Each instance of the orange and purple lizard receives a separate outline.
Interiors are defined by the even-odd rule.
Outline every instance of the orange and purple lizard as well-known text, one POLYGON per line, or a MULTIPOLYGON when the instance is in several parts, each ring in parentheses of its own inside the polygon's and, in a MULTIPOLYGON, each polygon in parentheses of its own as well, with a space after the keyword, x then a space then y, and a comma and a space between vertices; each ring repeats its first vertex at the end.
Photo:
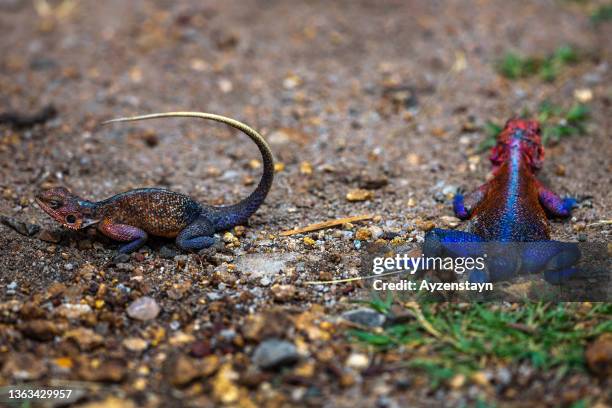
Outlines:
POLYGON ((147 240, 149 235, 176 239, 177 246, 184 250, 199 250, 213 245, 215 241, 213 236, 215 232, 226 230, 246 222, 251 215, 261 206, 271 187, 274 174, 274 166, 272 153, 268 145, 260 134, 246 125, 235 120, 214 114, 194 112, 172 112, 115 119, 103 123, 125 122, 159 118, 178 117, 192 117, 211 120, 227 124, 246 133, 257 146, 262 156, 263 164, 263 174, 257 187, 249 196, 238 203, 230 206, 217 207, 201 204, 189 196, 160 188, 144 188, 127 191, 101 201, 91 201, 80 198, 63 187, 49 189, 37 196, 36 200, 40 207, 55 220, 68 228, 76 230, 95 225, 101 233, 117 241, 126 243, 118 249, 120 253, 130 253, 141 247, 147 240))
POLYGON ((505 256, 498 256, 490 260, 488 270, 471 272, 468 280, 480 282, 505 280, 519 274, 543 272, 547 281, 556 283, 575 272, 573 266, 581 256, 575 243, 560 242, 551 240, 547 217, 569 217, 577 201, 572 198, 561 198, 541 183, 536 177, 537 171, 541 168, 544 155, 538 121, 510 118, 498 138, 496 146, 492 149, 490 157, 493 167, 493 178, 468 195, 457 194, 453 202, 454 212, 458 218, 469 221, 469 232, 439 229, 434 229, 426 235, 423 250, 425 256, 473 256, 482 255, 492 248, 491 243, 497 243, 497 252, 506 252, 505 256), (520 256, 513 255, 512 249, 520 249, 520 256))

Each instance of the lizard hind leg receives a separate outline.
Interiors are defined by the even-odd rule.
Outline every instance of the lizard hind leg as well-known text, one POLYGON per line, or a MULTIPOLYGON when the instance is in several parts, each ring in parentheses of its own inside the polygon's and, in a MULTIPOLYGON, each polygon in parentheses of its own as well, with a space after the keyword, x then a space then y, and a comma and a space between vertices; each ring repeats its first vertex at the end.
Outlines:
POLYGON ((210 247, 215 244, 215 239, 213 236, 215 230, 210 220, 204 217, 200 217, 193 222, 180 232, 176 239, 176 243, 178 247, 186 251, 193 250, 198 250, 210 247))

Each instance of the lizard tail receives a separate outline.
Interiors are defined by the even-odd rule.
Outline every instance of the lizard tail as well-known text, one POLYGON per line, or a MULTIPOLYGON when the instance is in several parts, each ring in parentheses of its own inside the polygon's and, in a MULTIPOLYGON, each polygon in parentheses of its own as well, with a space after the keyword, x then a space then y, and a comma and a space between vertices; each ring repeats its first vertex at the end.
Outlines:
POLYGON ((256 131, 245 124, 233 119, 219 115, 209 113, 195 112, 169 112, 165 113, 157 113, 145 115, 113 119, 100 123, 103 125, 120 122, 127 122, 152 119, 163 118, 181 117, 205 119, 220 122, 226 124, 243 132, 256 144, 262 157, 263 165, 263 172, 259 183, 255 190, 247 197, 236 204, 223 207, 215 207, 218 211, 218 219, 215 226, 217 230, 224 230, 245 223, 252 214, 256 212, 265 199, 272 185, 274 174, 274 162, 272 152, 269 146, 262 136, 256 131))

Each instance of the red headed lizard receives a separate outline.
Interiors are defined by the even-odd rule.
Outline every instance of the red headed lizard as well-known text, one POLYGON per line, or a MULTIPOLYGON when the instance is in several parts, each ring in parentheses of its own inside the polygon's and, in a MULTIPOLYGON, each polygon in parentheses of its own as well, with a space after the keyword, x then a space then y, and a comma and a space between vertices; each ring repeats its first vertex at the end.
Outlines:
MULTIPOLYGON (((470 221, 469 232, 435 229, 425 236, 424 254, 431 257, 446 254, 452 256, 473 256, 482 255, 486 248, 491 248, 490 242, 507 243, 529 243, 514 246, 522 251, 519 257, 511 255, 497 259, 498 263, 486 273, 474 271, 470 276, 471 281, 503 280, 520 273, 531 273, 543 271, 547 280, 554 282, 574 272, 572 267, 581 255, 575 243, 551 241, 547 217, 568 217, 577 201, 572 198, 561 198, 541 183, 536 177, 537 171, 541 168, 544 155, 538 122, 533 120, 510 119, 498 138, 496 146, 492 149, 490 159, 493 166, 493 178, 468 195, 457 194, 454 199, 454 212, 458 218, 470 221)), ((504 245, 509 249, 511 245, 504 245)))
POLYGON ((263 173, 257 188, 247 197, 238 203, 230 206, 218 207, 202 204, 187 195, 159 188, 146 188, 136 189, 121 193, 101 201, 89 201, 79 197, 62 187, 49 189, 37 196, 36 201, 43 210, 55 220, 70 229, 77 230, 93 225, 103 234, 117 241, 126 243, 118 249, 120 253, 130 253, 141 247, 150 235, 176 239, 177 246, 184 250, 198 250, 214 245, 214 232, 226 230, 243 223, 261 206, 271 187, 274 173, 274 166, 272 153, 268 145, 260 134, 248 126, 233 119, 209 113, 187 112, 170 112, 115 119, 102 123, 104 124, 161 118, 182 117, 207 119, 227 124, 246 133, 257 146, 262 156, 263 164, 263 173))

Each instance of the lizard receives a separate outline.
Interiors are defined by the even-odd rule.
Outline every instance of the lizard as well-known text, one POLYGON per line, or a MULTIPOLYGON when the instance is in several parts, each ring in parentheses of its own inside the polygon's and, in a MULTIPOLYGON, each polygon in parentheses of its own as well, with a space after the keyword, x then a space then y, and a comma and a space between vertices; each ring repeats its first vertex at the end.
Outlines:
POLYGON ((478 282, 505 280, 519 273, 533 273, 544 271, 544 278, 551 283, 558 283, 575 272, 573 266, 581 256, 577 244, 550 240, 549 217, 568 218, 578 201, 571 197, 561 198, 537 179, 536 174, 542 167, 544 156, 539 123, 535 120, 513 118, 508 120, 498 137, 489 157, 492 164, 492 178, 472 192, 465 195, 459 192, 453 197, 453 210, 458 219, 469 221, 468 232, 435 228, 426 234, 423 249, 425 256, 439 256, 444 254, 452 256, 479 256, 492 249, 502 255, 489 260, 491 264, 488 271, 472 271, 468 280, 478 282), (511 250, 520 250, 520 256, 513 256, 511 250), (486 243, 497 243, 497 249, 486 243))
POLYGON ((64 187, 55 187, 46 190, 36 196, 36 201, 42 210, 65 227, 74 230, 78 230, 95 225, 98 231, 110 238, 124 243, 119 249, 119 253, 131 253, 144 245, 150 235, 168 238, 175 238, 176 245, 184 251, 205 249, 215 244, 214 233, 227 230, 244 223, 254 214, 264 201, 273 183, 274 163, 272 152, 268 144, 260 134, 250 127, 234 119, 210 113, 192 112, 169 112, 119 118, 106 121, 101 125, 122 122, 128 122, 161 118, 197 118, 224 123, 245 133, 258 147, 263 163, 263 173, 255 190, 247 197, 233 205, 217 207, 200 203, 190 196, 161 188, 142 188, 130 190, 100 201, 86 200, 72 193, 64 187))

